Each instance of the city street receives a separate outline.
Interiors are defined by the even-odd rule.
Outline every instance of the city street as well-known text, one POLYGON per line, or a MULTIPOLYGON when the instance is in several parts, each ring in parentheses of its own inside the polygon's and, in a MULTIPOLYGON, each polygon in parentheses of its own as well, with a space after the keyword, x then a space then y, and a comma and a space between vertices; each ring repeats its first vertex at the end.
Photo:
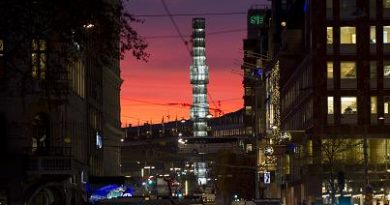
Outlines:
POLYGON ((226 0, 222 1, 200 0, 0 0, 0 146, 0 205, 99 205, 107 204, 168 205, 390 205, 390 0, 226 0))

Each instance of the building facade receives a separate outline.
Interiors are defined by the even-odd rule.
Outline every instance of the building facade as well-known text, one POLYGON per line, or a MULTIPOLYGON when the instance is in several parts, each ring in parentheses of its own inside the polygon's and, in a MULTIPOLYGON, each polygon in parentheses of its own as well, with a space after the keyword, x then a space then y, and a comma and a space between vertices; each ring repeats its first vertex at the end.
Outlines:
POLYGON ((263 82, 263 78, 265 73, 263 61, 270 60, 267 59, 268 53, 268 35, 269 23, 268 21, 270 12, 267 8, 268 7, 256 5, 251 7, 248 11, 247 18, 247 38, 243 40, 243 64, 241 67, 244 72, 243 86, 244 88, 244 121, 246 132, 248 136, 256 136, 264 130, 265 117, 264 113, 265 109, 265 85, 263 82))
POLYGON ((273 24, 281 29, 279 43, 283 49, 280 53, 281 130, 291 135, 290 146, 294 147, 289 155, 284 156, 288 166, 283 173, 289 184, 283 188, 282 198, 287 204, 312 203, 334 204, 341 202, 340 195, 354 204, 384 204, 389 203, 389 134, 388 97, 390 93, 388 65, 389 58, 387 32, 390 24, 389 13, 389 2, 385 0, 360 1, 356 0, 328 1, 274 1, 276 15, 284 12, 288 15, 275 18, 273 24))
MULTIPOLYGON (((68 39, 66 34, 60 36, 61 29, 47 22, 50 14, 41 12, 50 8, 57 8, 64 5, 39 1, 29 2, 21 2, 5 1, 7 6, 1 5, 1 12, 8 17, 0 21, 2 29, 0 36, 0 115, 1 123, 0 132, 2 168, 0 172, 0 204, 87 204, 86 184, 90 175, 119 174, 119 157, 108 155, 110 161, 110 173, 106 172, 104 160, 107 151, 104 144, 121 136, 119 118, 119 93, 121 81, 119 77, 119 56, 103 66, 95 60, 94 50, 102 45, 88 37, 97 27, 91 23, 87 25, 70 25, 76 29, 72 34, 83 32, 85 39, 68 39), (112 80, 111 84, 105 80, 112 80), (106 105, 113 102, 111 106, 106 105)), ((66 6, 59 15, 67 16, 69 11, 66 6)), ((119 150, 118 143, 114 146, 119 150)))

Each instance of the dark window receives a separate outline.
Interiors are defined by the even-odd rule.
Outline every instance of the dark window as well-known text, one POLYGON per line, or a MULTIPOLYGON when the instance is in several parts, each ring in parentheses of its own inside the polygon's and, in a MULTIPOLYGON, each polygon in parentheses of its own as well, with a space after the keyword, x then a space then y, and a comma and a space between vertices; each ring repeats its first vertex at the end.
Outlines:
POLYGON ((4 42, 1 38, 0 40, 0 78, 4 77, 5 75, 5 70, 4 55, 4 42))
POLYGON ((35 152, 41 152, 48 149, 45 149, 49 146, 50 130, 50 123, 49 119, 47 115, 42 113, 36 114, 32 122, 33 129, 32 144, 32 151, 35 152))

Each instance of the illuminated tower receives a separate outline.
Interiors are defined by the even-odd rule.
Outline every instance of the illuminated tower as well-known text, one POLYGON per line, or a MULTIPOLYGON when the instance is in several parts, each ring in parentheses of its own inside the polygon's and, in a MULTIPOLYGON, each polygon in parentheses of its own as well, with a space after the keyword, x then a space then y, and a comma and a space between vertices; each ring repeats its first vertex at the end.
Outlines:
POLYGON ((190 67, 190 78, 192 86, 193 97, 193 101, 191 109, 191 118, 193 122, 193 131, 194 137, 207 137, 207 125, 206 118, 209 112, 209 107, 207 99, 208 70, 208 66, 206 65, 205 48, 205 18, 194 18, 192 22, 193 30, 192 38, 193 36, 192 64, 190 67))

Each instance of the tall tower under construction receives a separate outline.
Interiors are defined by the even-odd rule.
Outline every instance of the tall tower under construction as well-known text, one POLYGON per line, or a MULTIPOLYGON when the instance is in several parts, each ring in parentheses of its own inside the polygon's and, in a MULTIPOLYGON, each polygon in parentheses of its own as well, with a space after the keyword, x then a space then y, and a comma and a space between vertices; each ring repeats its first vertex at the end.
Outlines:
POLYGON ((208 66, 206 65, 205 46, 205 18, 194 18, 192 22, 193 31, 192 36, 193 41, 192 56, 192 64, 190 67, 190 78, 192 86, 193 97, 193 101, 191 109, 191 118, 193 122, 193 131, 194 137, 207 137, 207 123, 206 119, 209 112, 209 107, 207 99, 207 85, 209 80, 208 73, 208 66))

